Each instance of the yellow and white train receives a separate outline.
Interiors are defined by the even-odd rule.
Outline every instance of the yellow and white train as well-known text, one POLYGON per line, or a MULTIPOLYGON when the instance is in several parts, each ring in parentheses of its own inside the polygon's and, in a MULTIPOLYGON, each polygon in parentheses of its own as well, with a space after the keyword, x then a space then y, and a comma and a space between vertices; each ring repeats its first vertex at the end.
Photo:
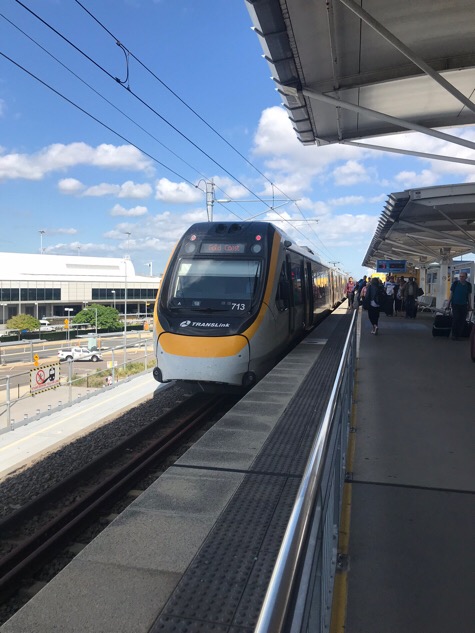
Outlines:
POLYGON ((195 224, 188 229, 176 246, 163 277, 155 305, 154 322, 154 339, 157 364, 153 372, 155 379, 160 382, 179 380, 203 383, 250 387, 263 377, 298 339, 344 298, 345 282, 342 273, 325 265, 307 248, 294 245, 284 233, 272 224, 263 222, 208 222, 195 224))

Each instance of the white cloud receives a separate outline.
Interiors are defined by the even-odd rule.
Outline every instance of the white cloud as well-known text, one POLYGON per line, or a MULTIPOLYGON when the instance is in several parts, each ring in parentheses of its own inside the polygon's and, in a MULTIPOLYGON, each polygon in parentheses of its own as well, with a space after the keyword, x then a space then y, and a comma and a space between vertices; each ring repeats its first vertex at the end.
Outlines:
MULTIPOLYGON (((298 194, 310 189, 315 178, 328 179, 332 165, 337 162, 362 159, 375 153, 360 148, 335 144, 321 147, 315 146, 303 146, 298 140, 285 110, 279 106, 265 109, 262 113, 254 139, 253 156, 264 159, 266 168, 266 176, 286 194, 293 197, 298 194)), ((272 195, 272 188, 270 184, 266 184, 265 195, 272 195)))
POLYGON ((137 206, 129 209, 125 209, 122 205, 117 204, 111 209, 110 216, 116 216, 137 217, 145 215, 148 211, 147 207, 141 206, 137 206))
POLYGON ((182 182, 180 183, 172 182, 166 178, 162 178, 156 182, 155 193, 155 198, 164 202, 171 203, 189 203, 196 202, 203 198, 203 192, 196 187, 192 187, 186 183, 182 182))
POLYGON ((118 195, 119 198, 132 198, 141 199, 149 197, 153 191, 152 186, 148 183, 135 183, 132 181, 125 181, 120 187, 120 191, 118 195))
POLYGON ((120 193, 120 185, 116 185, 108 183, 100 183, 102 184, 92 186, 88 188, 83 192, 82 196, 92 197, 113 196, 118 197, 120 193))
POLYGON ((335 185, 340 186, 351 186, 374 180, 375 175, 374 170, 370 170, 359 162, 354 160, 349 160, 345 164, 334 169, 333 174, 335 185))
POLYGON ((108 144, 103 144, 93 147, 81 142, 68 144, 53 144, 34 154, 25 154, 13 153, 0 156, 0 180, 15 179, 40 180, 50 173, 56 171, 63 171, 79 165, 84 165, 109 169, 127 169, 137 171, 150 171, 152 162, 138 150, 131 145, 116 146, 108 144))
POLYGON ((362 196, 345 196, 343 197, 330 199, 327 201, 329 205, 334 206, 341 206, 360 205, 365 202, 365 198, 362 196))
POLYGON ((403 171, 398 173, 395 177, 396 182, 406 189, 416 187, 425 187, 433 185, 438 181, 438 175, 427 169, 425 169, 418 173, 414 171, 403 171))
POLYGON ((150 196, 153 191, 152 186, 148 183, 136 183, 130 180, 125 182, 120 185, 111 183, 102 183, 86 188, 86 186, 78 180, 73 178, 67 178, 59 181, 58 186, 59 190, 64 194, 79 195, 86 197, 91 197, 114 196, 120 198, 142 199, 150 196))
POLYGON ((84 185, 78 180, 73 178, 68 178, 58 181, 58 187, 59 191, 64 194, 77 194, 81 193, 84 189, 84 185))

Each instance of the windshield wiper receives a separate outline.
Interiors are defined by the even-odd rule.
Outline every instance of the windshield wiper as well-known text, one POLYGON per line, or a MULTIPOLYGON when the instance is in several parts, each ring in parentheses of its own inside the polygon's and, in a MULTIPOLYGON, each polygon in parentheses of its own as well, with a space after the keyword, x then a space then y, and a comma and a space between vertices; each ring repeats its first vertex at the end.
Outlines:
POLYGON ((224 312, 228 312, 228 310, 211 308, 209 307, 203 307, 201 308, 190 308, 189 310, 192 312, 200 312, 211 313, 224 312))

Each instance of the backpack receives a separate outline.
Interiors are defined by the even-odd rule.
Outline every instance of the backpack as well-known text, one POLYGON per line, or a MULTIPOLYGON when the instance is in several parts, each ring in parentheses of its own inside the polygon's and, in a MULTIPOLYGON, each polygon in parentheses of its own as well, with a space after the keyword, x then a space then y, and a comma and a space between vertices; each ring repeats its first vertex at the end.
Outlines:
POLYGON ((374 299, 374 300, 378 305, 379 307, 383 307, 386 301, 387 295, 385 290, 383 286, 378 286, 374 299))
POLYGON ((371 300, 374 300, 378 305, 381 308, 384 304, 386 300, 386 295, 385 290, 383 286, 378 286, 374 291, 374 286, 370 285, 367 291, 363 301, 363 309, 367 310, 371 305, 371 300))

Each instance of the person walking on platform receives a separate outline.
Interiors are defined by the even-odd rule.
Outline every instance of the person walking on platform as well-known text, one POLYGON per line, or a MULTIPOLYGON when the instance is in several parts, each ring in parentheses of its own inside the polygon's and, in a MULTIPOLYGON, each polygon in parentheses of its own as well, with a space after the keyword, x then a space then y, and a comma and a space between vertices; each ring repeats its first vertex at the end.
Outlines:
POLYGON ((362 294, 363 290, 367 285, 367 277, 365 274, 357 283, 355 291, 359 298, 359 305, 363 304, 362 303, 362 300, 364 295, 362 294))
POLYGON ((369 319, 372 326, 371 334, 378 335, 379 323, 379 318, 380 310, 384 304, 386 295, 383 287, 378 278, 374 277, 366 288, 366 292, 363 301, 363 308, 367 310, 369 319))
POLYGON ((398 280, 396 288, 395 297, 394 307, 395 311, 395 315, 398 316, 398 312, 404 311, 405 307, 404 300, 403 295, 404 297, 404 288, 406 283, 402 275, 398 280))
POLYGON ((348 302, 348 309, 351 309, 353 306, 356 284, 352 277, 349 277, 348 281, 346 285, 346 294, 348 302))
POLYGON ((393 313, 395 293, 395 289, 397 286, 395 282, 393 276, 388 276, 386 281, 384 285, 386 296, 384 307, 385 314, 392 317, 393 313))
POLYGON ((418 286, 416 282, 414 277, 410 277, 404 288, 404 297, 406 313, 405 317, 415 319, 416 317, 417 306, 416 305, 416 299, 418 295, 418 286))
POLYGON ((467 273, 461 272, 459 276, 459 280, 455 280, 452 284, 450 290, 449 305, 452 309, 452 339, 457 341, 460 336, 461 338, 468 312, 471 308, 472 294, 472 286, 467 280, 467 273))

